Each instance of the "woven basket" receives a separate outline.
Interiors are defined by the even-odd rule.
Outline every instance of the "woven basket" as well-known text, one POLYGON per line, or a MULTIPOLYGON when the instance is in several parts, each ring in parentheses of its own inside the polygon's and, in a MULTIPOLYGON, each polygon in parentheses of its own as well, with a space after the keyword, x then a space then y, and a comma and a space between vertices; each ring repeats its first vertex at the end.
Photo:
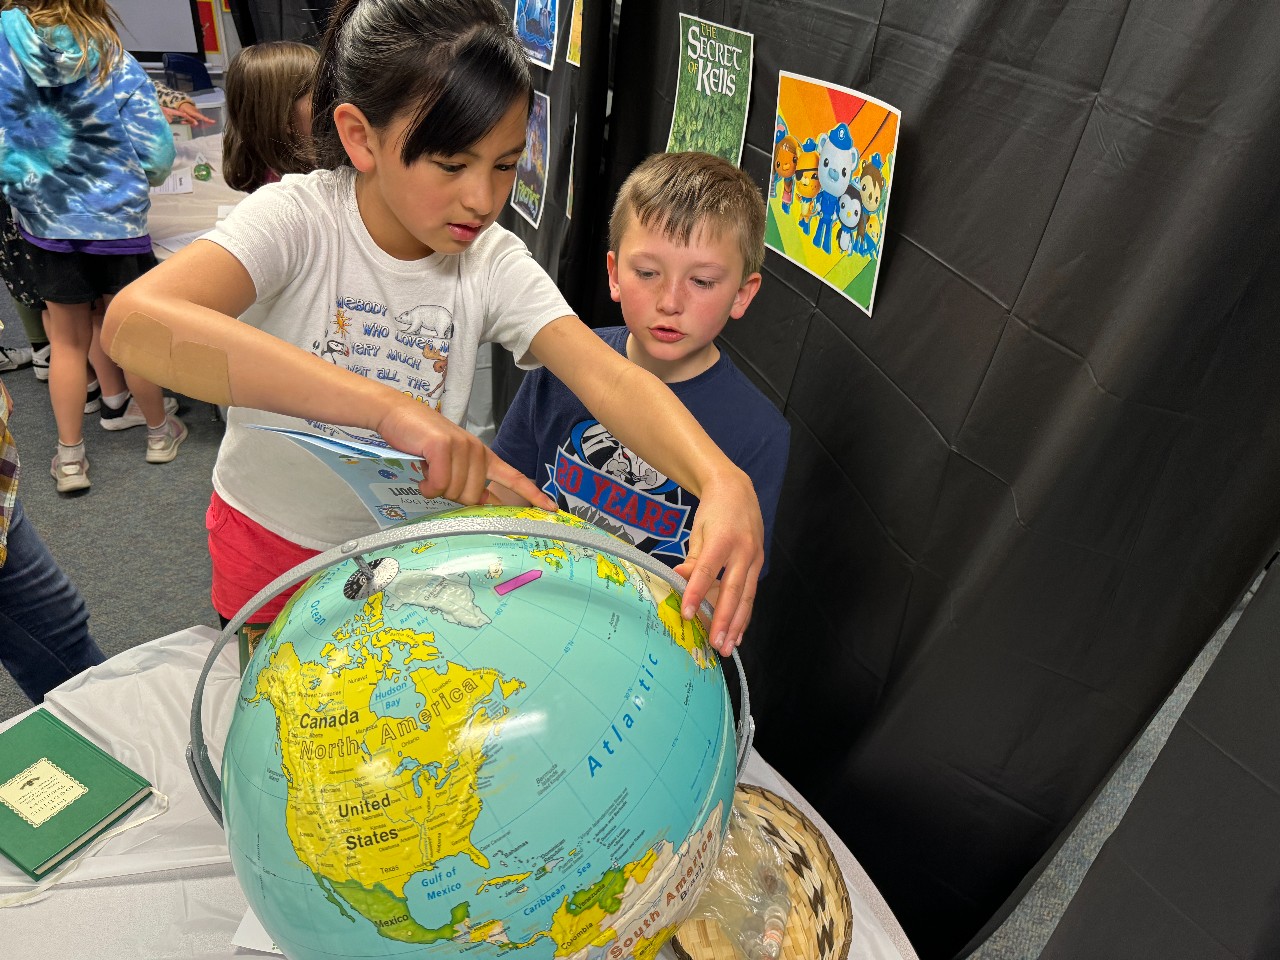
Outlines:
MULTIPOLYGON (((783 960, 846 960, 852 939, 852 909, 844 878, 825 838, 809 819, 789 802, 761 786, 738 784, 735 794, 735 808, 755 814, 783 857, 792 908, 781 953, 783 960)), ((671 944, 680 960, 739 960, 739 955, 714 920, 696 919, 682 924, 671 944)))

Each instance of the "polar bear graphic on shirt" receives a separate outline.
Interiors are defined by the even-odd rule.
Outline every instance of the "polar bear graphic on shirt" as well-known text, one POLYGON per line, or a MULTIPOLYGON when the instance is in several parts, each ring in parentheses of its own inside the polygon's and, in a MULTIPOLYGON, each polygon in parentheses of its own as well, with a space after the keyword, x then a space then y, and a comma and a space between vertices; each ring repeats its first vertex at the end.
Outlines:
POLYGON ((425 361, 422 370, 422 378, 430 385, 423 396, 436 410, 440 409, 448 368, 448 362, 454 330, 451 312, 445 307, 438 305, 419 305, 395 317, 397 329, 396 339, 400 342, 420 349, 425 361))

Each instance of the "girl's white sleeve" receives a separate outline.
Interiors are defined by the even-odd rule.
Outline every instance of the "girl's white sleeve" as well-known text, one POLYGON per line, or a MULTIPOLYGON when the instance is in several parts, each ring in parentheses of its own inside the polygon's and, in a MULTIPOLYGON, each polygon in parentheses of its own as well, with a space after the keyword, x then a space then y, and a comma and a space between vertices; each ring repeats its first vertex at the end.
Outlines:
POLYGON ((297 275, 300 264, 306 261, 307 238, 313 234, 315 227, 294 197, 277 183, 260 188, 238 203, 232 212, 212 231, 202 237, 223 247, 243 265, 254 283, 257 303, 270 299, 284 290, 297 275))
POLYGON ((521 369, 534 369, 541 364, 529 354, 531 343, 538 331, 550 321, 575 313, 549 276, 533 258, 525 245, 514 235, 504 230, 495 243, 483 289, 485 325, 484 339, 500 343, 510 352, 521 369))

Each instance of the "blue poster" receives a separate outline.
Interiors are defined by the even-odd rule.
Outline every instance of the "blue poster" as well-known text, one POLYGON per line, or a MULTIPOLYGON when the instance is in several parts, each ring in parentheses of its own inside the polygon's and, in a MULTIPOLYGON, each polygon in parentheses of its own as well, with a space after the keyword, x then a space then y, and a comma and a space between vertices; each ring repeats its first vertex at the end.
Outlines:
POLYGON ((514 19, 515 32, 529 59, 548 70, 553 69, 556 48, 558 0, 516 0, 514 19))

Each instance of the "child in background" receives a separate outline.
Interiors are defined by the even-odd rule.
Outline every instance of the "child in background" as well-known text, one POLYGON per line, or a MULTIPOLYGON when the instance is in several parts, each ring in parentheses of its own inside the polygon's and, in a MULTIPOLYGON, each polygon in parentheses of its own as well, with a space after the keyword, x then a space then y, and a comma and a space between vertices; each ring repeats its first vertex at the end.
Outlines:
MULTIPOLYGON (((107 299, 155 263, 147 228, 148 184, 164 182, 174 158, 174 144, 149 80, 136 61, 123 50, 110 7, 102 0, 19 0, 0 14, 0 128, 5 132, 0 154, 0 183, 26 247, 37 292, 46 305, 45 330, 51 345, 49 387, 60 442, 50 468, 59 492, 85 491, 90 484, 81 428, 88 384, 87 365, 95 333, 93 302, 107 299)), ((128 383, 148 426, 146 460, 154 464, 172 461, 187 429, 166 411, 161 388, 133 377, 128 383)))
POLYGON ((30 347, 0 347, 0 372, 8 372, 30 364, 34 367, 37 379, 47 380, 49 348, 48 339, 44 332, 42 316, 44 305, 35 289, 30 267, 30 258, 13 217, 11 209, 0 194, 0 277, 6 286, 15 310, 21 321, 30 347))
MULTIPOLYGON (((662 382, 609 348, 574 315, 553 283, 515 236, 495 223, 512 189, 534 95, 528 62, 513 32, 512 15, 495 0, 340 0, 329 19, 313 89, 313 124, 320 170, 262 187, 239 204, 221 225, 131 285, 109 306, 105 330, 109 352, 125 368, 205 401, 232 405, 213 478, 215 492, 208 516, 215 610, 228 619, 273 578, 314 553, 377 530, 376 523, 347 484, 289 439, 249 428, 261 422, 376 441, 425 457, 421 493, 468 503, 484 502, 492 478, 540 507, 555 507, 537 488, 458 425, 466 413, 479 343, 497 340, 527 369, 546 363, 617 437, 702 499, 683 572, 690 578, 682 611, 688 619, 722 570, 721 601, 710 628, 716 648, 729 653, 747 625, 763 555, 761 513, 748 476, 725 457, 662 382)), ((291 590, 251 619, 269 624, 291 590)))
MULTIPOLYGON (((0 198, 0 278, 4 281, 29 343, 30 347, 0 347, 0 373, 14 370, 31 363, 37 380, 48 381, 51 347, 44 329, 43 314, 46 306, 36 292, 29 246, 22 237, 9 205, 0 198)), ((87 415, 101 410, 101 392, 96 371, 91 371, 84 411, 87 415)), ((118 385, 123 386, 123 375, 112 361, 101 353, 97 358, 106 364, 118 385)))
POLYGON ((201 113, 192 99, 184 93, 173 89, 158 81, 152 80, 163 115, 171 123, 179 123, 195 127, 202 125, 212 125, 216 122, 213 118, 201 113))
POLYGON ((239 51, 227 69, 225 80, 226 102, 226 125, 223 135, 223 177, 231 188, 251 193, 263 184, 275 182, 287 173, 307 173, 316 168, 311 147, 310 87, 318 57, 316 49, 299 42, 279 41, 254 44, 239 51))
MULTIPOLYGON (((713 342, 731 319, 741 319, 759 288, 764 251, 765 204, 749 177, 727 161, 703 152, 652 155, 632 172, 621 188, 611 216, 607 268, 612 299, 620 303, 625 325, 594 331, 610 348, 665 382, 721 449, 752 478, 763 515, 766 557, 788 455, 789 425, 774 406, 713 342)), ((698 506, 698 497, 645 462, 603 427, 552 372, 541 368, 526 375, 492 445, 494 452, 535 482, 565 510, 618 535, 672 567, 682 562, 698 506)), ((500 498, 513 503, 508 491, 494 490, 500 498)))

